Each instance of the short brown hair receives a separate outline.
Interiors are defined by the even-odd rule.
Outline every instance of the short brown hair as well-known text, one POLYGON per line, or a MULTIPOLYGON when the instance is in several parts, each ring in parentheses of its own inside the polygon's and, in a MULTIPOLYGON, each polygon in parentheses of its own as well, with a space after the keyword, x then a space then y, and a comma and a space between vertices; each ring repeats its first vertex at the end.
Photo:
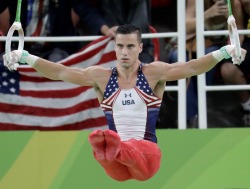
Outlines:
POLYGON ((138 38, 139 43, 141 43, 141 32, 140 28, 134 25, 130 24, 126 24, 119 26, 116 31, 116 35, 118 34, 122 34, 126 35, 127 34, 136 33, 138 38))

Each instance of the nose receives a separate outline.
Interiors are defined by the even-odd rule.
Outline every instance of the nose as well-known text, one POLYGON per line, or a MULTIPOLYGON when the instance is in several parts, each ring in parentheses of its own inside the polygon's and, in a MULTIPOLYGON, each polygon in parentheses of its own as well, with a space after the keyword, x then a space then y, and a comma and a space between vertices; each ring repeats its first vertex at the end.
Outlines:
POLYGON ((126 55, 127 53, 127 52, 126 48, 123 48, 122 51, 122 55, 126 55))

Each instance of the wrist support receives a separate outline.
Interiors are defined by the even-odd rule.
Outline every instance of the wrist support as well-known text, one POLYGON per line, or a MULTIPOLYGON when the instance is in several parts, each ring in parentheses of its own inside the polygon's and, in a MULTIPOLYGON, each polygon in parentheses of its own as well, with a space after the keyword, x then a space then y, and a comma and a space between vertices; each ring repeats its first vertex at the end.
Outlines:
POLYGON ((21 56, 21 57, 19 61, 21 63, 26 63, 33 67, 34 67, 36 62, 39 57, 29 54, 28 51, 23 50, 21 56))
POLYGON ((212 52, 212 56, 219 62, 224 59, 228 59, 231 58, 230 54, 228 53, 232 51, 234 47, 231 45, 226 45, 228 46, 224 46, 222 47, 218 50, 212 52))

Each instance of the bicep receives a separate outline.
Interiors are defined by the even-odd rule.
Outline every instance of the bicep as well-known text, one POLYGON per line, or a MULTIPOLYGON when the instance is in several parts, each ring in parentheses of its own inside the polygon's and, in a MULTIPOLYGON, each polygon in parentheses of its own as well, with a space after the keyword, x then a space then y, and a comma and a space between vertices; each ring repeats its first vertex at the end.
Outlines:
POLYGON ((159 81, 173 81, 185 78, 189 76, 191 72, 190 70, 189 72, 189 67, 183 62, 178 62, 170 64, 169 63, 161 62, 155 62, 150 68, 150 75, 155 77, 159 81))
POLYGON ((95 81, 94 77, 95 73, 94 69, 91 67, 84 69, 71 67, 67 67, 60 73, 59 78, 59 79, 64 81, 76 84, 83 86, 95 86, 95 81))
POLYGON ((168 81, 173 81, 189 77, 191 74, 191 72, 188 66, 187 67, 187 63, 181 62, 175 62, 177 63, 162 65, 161 72, 161 79, 159 80, 168 81))

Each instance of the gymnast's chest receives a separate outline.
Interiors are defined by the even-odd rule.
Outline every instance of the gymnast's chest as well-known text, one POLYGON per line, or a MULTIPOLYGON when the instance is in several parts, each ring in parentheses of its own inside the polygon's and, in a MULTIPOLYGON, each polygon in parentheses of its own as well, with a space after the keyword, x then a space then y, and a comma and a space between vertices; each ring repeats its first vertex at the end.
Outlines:
POLYGON ((122 89, 119 94, 115 100, 113 104, 113 112, 120 111, 118 112, 124 111, 122 112, 133 113, 137 114, 133 111, 141 111, 146 109, 146 105, 142 97, 138 94, 134 88, 130 88, 132 89, 122 89), (132 111, 134 112, 131 112, 132 111))

